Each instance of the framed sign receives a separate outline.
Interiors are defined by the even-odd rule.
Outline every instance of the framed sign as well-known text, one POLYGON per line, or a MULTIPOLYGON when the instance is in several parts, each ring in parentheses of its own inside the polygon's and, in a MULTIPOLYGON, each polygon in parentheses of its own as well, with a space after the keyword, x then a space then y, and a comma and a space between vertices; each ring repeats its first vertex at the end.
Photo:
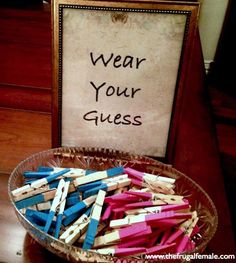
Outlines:
POLYGON ((53 4, 53 127, 52 137, 53 147, 62 146, 78 146, 111 148, 150 156, 170 159, 174 149, 174 144, 178 122, 181 113, 180 108, 183 94, 185 87, 184 83, 190 57, 197 22, 198 10, 198 4, 167 1, 134 1, 130 0, 120 1, 113 1, 55 0, 53 4))

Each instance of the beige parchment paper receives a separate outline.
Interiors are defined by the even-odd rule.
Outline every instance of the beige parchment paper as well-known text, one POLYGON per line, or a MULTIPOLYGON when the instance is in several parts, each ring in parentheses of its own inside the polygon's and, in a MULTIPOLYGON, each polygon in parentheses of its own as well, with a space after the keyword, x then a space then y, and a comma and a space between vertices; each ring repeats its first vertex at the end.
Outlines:
POLYGON ((96 10, 63 9, 63 55, 62 100, 62 145, 71 146, 102 147, 111 148, 153 156, 164 157, 165 155, 178 71, 186 20, 186 15, 158 13, 120 12, 96 10), (109 121, 101 121, 101 115, 103 119, 109 116, 109 121), (106 67, 102 60, 101 55, 106 63, 106 67))

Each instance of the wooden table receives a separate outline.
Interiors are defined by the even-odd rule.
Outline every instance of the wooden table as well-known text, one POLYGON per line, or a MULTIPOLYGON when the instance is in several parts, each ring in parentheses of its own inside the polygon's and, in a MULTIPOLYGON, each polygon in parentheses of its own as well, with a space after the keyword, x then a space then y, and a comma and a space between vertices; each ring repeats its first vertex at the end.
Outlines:
MULTIPOLYGON (((197 35, 190 71, 186 73, 188 77, 186 93, 184 97, 183 109, 183 113, 181 121, 181 127, 178 133, 176 144, 176 153, 173 164, 177 169, 185 173, 192 178, 204 188, 209 194, 217 208, 219 216, 219 224, 217 232, 209 244, 206 253, 225 254, 235 254, 235 245, 232 233, 232 228, 228 206, 224 186, 214 128, 212 121, 206 89, 204 82, 205 77, 199 36, 197 35)), ((22 111, 21 104, 17 110, 4 108, 0 108, 0 140, 1 144, 0 151, 0 240, 0 262, 25 262, 29 263, 60 262, 65 262, 43 248, 31 238, 17 220, 7 195, 7 183, 10 172, 18 162, 33 153, 45 149, 50 148, 51 142, 51 121, 50 112, 42 113, 38 111, 22 111)), ((49 17, 51 13, 42 11, 44 16, 49 17)), ((44 23, 49 23, 48 17, 44 23)), ((45 39, 49 44, 51 39, 45 39)), ((45 107, 40 105, 41 101, 37 107, 45 107)), ((0 107, 6 107, 3 103, 0 107)), ((45 103, 48 105, 48 98, 45 103)), ((23 67, 24 61, 21 62, 23 67)), ((50 67, 50 63, 46 67, 50 67)), ((45 61, 42 63, 49 63, 45 61)))

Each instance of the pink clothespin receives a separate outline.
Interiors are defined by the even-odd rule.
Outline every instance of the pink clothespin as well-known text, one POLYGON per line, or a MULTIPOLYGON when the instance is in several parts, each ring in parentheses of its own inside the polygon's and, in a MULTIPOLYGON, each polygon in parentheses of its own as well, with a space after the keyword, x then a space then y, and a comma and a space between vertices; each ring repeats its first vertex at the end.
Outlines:
POLYGON ((127 193, 116 194, 105 198, 105 203, 116 203, 114 204, 121 203, 127 203, 135 201, 137 201, 141 198, 140 197, 129 194, 129 191, 125 192, 127 193))
POLYGON ((134 215, 146 213, 158 213, 166 211, 175 211, 184 210, 189 211, 190 207, 188 203, 185 203, 177 205, 167 205, 157 206, 145 207, 145 205, 148 202, 152 202, 153 205, 153 201, 147 201, 147 202, 143 202, 131 204, 125 205, 125 206, 121 208, 116 208, 122 210, 123 209, 127 215, 134 215), (144 208, 131 209, 130 211, 130 207, 132 208, 132 207, 137 205, 138 207, 140 204, 144 203, 144 208))
POLYGON ((159 239, 161 234, 162 234, 163 230, 161 229, 155 229, 151 235, 149 235, 147 245, 147 247, 152 247, 156 244, 158 239, 159 239))
MULTIPOLYGON (((186 219, 185 217, 184 219, 184 215, 182 219, 171 218, 169 219, 163 219, 151 222, 148 224, 153 228, 160 228, 164 231, 165 231, 170 228, 178 225, 187 220, 186 219)), ((187 213, 188 217, 190 217, 189 214, 188 215, 187 213)))
POLYGON ((134 236, 136 234, 144 231, 147 229, 147 225, 145 224, 138 224, 140 225, 136 225, 127 227, 117 230, 115 230, 107 234, 95 238, 94 246, 92 247, 99 247, 104 245, 108 245, 118 241, 121 241, 128 237, 134 236))
POLYGON ((134 191, 130 191, 126 192, 129 193, 131 195, 139 196, 140 198, 148 200, 147 199, 157 202, 155 205, 159 205, 158 204, 159 201, 160 205, 162 204, 181 204, 184 202, 183 197, 184 196, 176 195, 170 195, 158 193, 149 192, 134 191))
POLYGON ((144 181, 146 179, 144 178, 149 178, 153 180, 157 180, 159 181, 168 183, 173 184, 175 183, 175 179, 169 177, 165 177, 157 175, 146 173, 141 172, 134 169, 128 167, 124 169, 127 174, 131 177, 135 178, 135 179, 144 181))
POLYGON ((159 254, 170 253, 174 253, 175 251, 176 244, 174 243, 167 245, 158 245, 151 248, 147 248, 146 250, 146 254, 148 255, 152 254, 150 255, 159 254))
POLYGON ((173 232, 166 241, 166 244, 169 244, 175 242, 178 237, 184 234, 187 229, 189 229, 189 228, 193 222, 194 222, 197 217, 197 214, 195 210, 193 213, 192 211, 192 215, 191 218, 182 223, 174 233, 173 232))
POLYGON ((166 211, 168 212, 163 212, 156 214, 141 214, 136 216, 128 217, 122 219, 112 220, 110 222, 110 227, 113 228, 117 228, 126 226, 138 223, 145 222, 149 224, 154 223, 152 222, 158 221, 164 219, 187 219, 191 218, 192 214, 190 213, 176 213, 173 211, 166 211))
POLYGON ((195 227, 196 224, 198 220, 198 217, 196 217, 193 221, 189 228, 186 230, 182 239, 179 243, 178 245, 177 243, 177 249, 176 249, 178 253, 180 253, 186 251, 188 246, 188 243, 191 242, 190 237, 194 227, 195 227))
POLYGON ((127 256, 139 254, 144 253, 146 250, 146 248, 142 247, 124 248, 116 248, 110 247, 112 248, 105 248, 96 250, 96 252, 100 253, 101 254, 110 255, 119 257, 123 256, 127 256))

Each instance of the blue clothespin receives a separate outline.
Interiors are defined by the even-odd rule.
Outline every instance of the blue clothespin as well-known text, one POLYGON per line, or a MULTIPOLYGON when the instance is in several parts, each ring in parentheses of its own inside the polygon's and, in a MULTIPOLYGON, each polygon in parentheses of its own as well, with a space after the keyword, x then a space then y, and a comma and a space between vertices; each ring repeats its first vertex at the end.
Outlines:
POLYGON ((102 208, 104 201, 106 193, 105 191, 101 190, 99 190, 94 206, 92 211, 90 221, 88 227, 88 231, 87 229, 86 235, 82 248, 85 250, 91 249, 93 245, 94 241, 97 231, 98 224, 101 216, 102 208))
POLYGON ((79 194, 77 192, 77 195, 75 195, 67 197, 66 202, 66 206, 69 207, 74 205, 81 201, 79 194))
POLYGON ((56 191, 55 189, 51 190, 50 190, 41 194, 36 195, 19 201, 15 202, 16 207, 19 209, 25 208, 31 206, 44 202, 45 202, 54 198, 56 191))
POLYGON ((84 190, 83 197, 84 198, 88 198, 89 196, 96 195, 99 191, 100 190, 108 191, 107 190, 109 186, 109 182, 108 184, 104 183, 103 183, 101 184, 100 185, 93 188, 89 189, 85 191, 84 190))
POLYGON ((90 183, 89 183, 82 185, 77 188, 79 192, 83 192, 90 189, 101 185, 103 181, 101 180, 97 181, 94 182, 90 183))
POLYGON ((54 168, 53 167, 43 166, 38 166, 37 171, 40 172, 50 172, 54 171, 54 168))
POLYGON ((90 196, 90 197, 72 206, 64 211, 64 215, 67 217, 79 212, 88 207, 96 200, 96 196, 90 196))
POLYGON ((57 172, 54 172, 48 176, 44 178, 39 179, 33 182, 30 186, 33 188, 38 188, 44 185, 48 184, 60 176, 65 174, 66 173, 67 173, 71 170, 68 168, 64 168, 66 169, 63 169, 57 172))
POLYGON ((63 215, 66 202, 66 199, 69 187, 70 182, 68 181, 69 182, 65 182, 63 191, 60 201, 59 210, 57 216, 55 231, 54 237, 57 238, 59 237, 60 229, 61 229, 62 219, 63 215))
POLYGON ((59 183, 58 188, 57 188, 55 196, 53 200, 51 208, 49 212, 45 227, 44 226, 44 231, 47 233, 49 231, 51 224, 53 220, 54 215, 56 214, 56 210, 60 204, 61 198, 63 194, 63 189, 65 185, 65 182, 62 178, 59 183))
MULTIPOLYGON (((27 209, 25 215, 28 218, 29 217, 37 223, 41 225, 45 225, 46 222, 48 218, 48 214, 46 213, 35 210, 27 209)), ((55 221, 52 221, 52 225, 56 226, 55 225, 55 221)))

